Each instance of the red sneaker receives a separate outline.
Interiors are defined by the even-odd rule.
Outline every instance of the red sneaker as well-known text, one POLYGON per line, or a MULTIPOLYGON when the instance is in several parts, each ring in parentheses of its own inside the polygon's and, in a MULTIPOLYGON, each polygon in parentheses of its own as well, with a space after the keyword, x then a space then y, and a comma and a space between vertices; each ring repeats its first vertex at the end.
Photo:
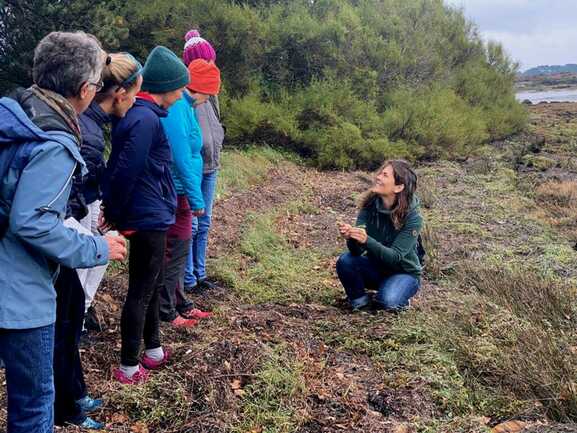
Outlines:
POLYGON ((145 353, 141 361, 142 366, 148 370, 155 370, 160 368, 167 364, 170 358, 171 354, 170 349, 166 348, 163 348, 164 353, 164 357, 159 362, 149 357, 145 353))
POLYGON ((204 319, 212 317, 213 314, 210 312, 206 312, 199 309, 194 308, 180 314, 185 318, 188 319, 204 319))
POLYGON ((139 365, 139 369, 135 374, 130 377, 128 377, 118 368, 114 370, 113 375, 116 380, 121 383, 127 385, 137 385, 145 383, 149 378, 149 372, 141 365, 139 365))
POLYGON ((193 319, 195 318, 190 318, 186 316, 182 316, 178 315, 172 322, 170 322, 173 327, 178 328, 191 328, 197 325, 198 324, 198 320, 193 319))

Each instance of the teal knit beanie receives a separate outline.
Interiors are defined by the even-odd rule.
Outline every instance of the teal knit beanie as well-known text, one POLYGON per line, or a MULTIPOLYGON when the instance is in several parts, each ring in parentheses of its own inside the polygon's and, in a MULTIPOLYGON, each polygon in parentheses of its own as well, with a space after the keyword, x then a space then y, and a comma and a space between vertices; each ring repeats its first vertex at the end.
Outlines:
POLYGON ((142 72, 143 79, 142 90, 155 94, 160 94, 169 92, 186 86, 189 82, 189 74, 187 68, 179 58, 170 50, 163 46, 157 46, 152 50, 147 59, 142 72))

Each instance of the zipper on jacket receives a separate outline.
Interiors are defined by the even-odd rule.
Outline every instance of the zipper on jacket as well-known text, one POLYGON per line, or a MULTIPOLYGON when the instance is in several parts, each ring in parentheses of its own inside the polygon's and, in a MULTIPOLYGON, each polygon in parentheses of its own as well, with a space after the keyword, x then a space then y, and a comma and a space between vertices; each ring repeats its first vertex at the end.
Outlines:
POLYGON ((56 201, 58 201, 65 191, 72 179, 77 168, 78 163, 76 161, 73 169, 68 177, 66 182, 53 200, 52 200, 46 205, 40 207, 34 210, 44 213, 51 212, 59 215, 60 213, 52 209, 52 207, 56 201))

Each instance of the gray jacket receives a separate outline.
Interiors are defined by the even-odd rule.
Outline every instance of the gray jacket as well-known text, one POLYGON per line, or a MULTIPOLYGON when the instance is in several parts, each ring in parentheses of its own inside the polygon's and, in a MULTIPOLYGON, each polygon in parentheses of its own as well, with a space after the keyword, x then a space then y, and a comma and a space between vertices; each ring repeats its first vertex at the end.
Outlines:
POLYGON ((200 105, 195 108, 197 120, 202 131, 203 142, 202 155, 204 164, 203 169, 203 173, 210 173, 220 168, 220 155, 224 138, 224 129, 219 119, 220 115, 216 112, 219 111, 218 100, 216 97, 211 97, 212 101, 208 101, 200 105), (216 111, 213 107, 214 104, 216 111))

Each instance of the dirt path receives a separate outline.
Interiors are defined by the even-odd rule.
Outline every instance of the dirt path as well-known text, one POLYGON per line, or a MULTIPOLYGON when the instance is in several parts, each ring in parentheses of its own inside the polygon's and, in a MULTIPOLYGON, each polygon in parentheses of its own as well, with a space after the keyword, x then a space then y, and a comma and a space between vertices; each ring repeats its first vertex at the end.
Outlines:
MULTIPOLYGON (((320 335, 319 323, 346 326, 351 319, 360 327, 365 327, 365 318, 344 315, 341 306, 313 305, 238 305, 234 295, 226 287, 195 299, 200 306, 220 311, 218 319, 203 324, 192 331, 176 331, 163 326, 163 337, 175 350, 174 363, 160 378, 165 383, 151 384, 146 392, 154 396, 151 400, 124 392, 111 379, 111 370, 119 354, 119 318, 122 299, 126 289, 126 274, 120 273, 108 279, 97 296, 97 304, 107 330, 94 338, 94 344, 83 349, 87 380, 93 393, 113 396, 102 414, 113 432, 138 431, 146 424, 149 431, 200 432, 228 432, 236 419, 241 418, 239 392, 235 393, 234 381, 239 379, 242 389, 248 384, 272 346, 283 344, 286 352, 297 358, 307 389, 293 409, 300 417, 309 420, 300 427, 301 432, 357 431, 383 432, 398 419, 406 418, 402 404, 389 392, 381 389, 371 361, 367 356, 341 353, 327 346, 320 335), (169 416, 149 416, 157 404, 175 413, 169 416), (175 387, 183 392, 177 399, 174 395, 175 387), (163 389, 166 382, 170 383, 169 389, 163 389)), ((263 213, 291 202, 297 202, 305 196, 317 213, 281 216, 278 222, 279 231, 284 233, 296 249, 312 247, 331 251, 341 245, 335 229, 337 219, 353 219, 356 213, 353 196, 366 188, 366 174, 321 173, 288 163, 271 170, 267 181, 249 190, 232 195, 216 204, 209 256, 216 257, 236 248, 248 213, 263 213)), ((417 410, 413 401, 410 411, 417 410)))

